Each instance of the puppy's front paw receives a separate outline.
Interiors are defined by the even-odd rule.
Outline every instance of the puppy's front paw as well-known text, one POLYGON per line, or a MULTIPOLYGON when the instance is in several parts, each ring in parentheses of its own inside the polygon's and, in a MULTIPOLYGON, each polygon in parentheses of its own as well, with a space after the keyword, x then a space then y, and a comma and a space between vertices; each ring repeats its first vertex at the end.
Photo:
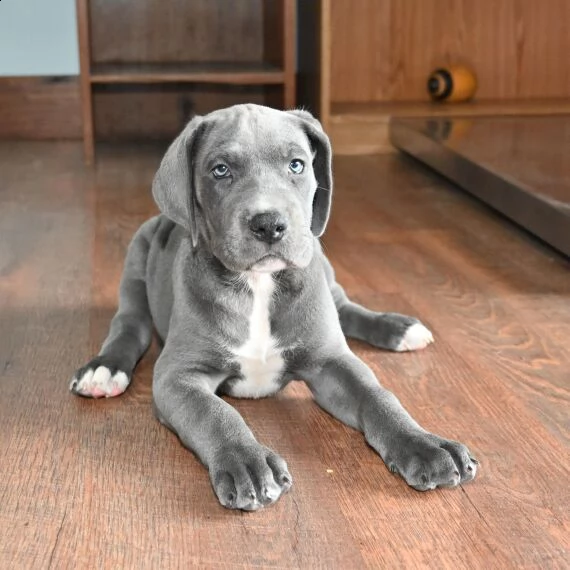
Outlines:
POLYGON ((217 452, 214 459, 209 466, 210 478, 216 494, 221 504, 227 508, 254 511, 277 501, 282 494, 288 491, 292 484, 292 478, 288 471, 286 462, 278 455, 256 442, 244 444, 234 443, 226 445, 217 452))
POLYGON ((430 433, 421 433, 401 439, 392 451, 387 454, 385 461, 391 471, 402 476, 408 484, 415 489, 421 491, 431 490, 440 487, 453 487, 471 480, 476 476, 478 462, 471 454, 466 446, 455 441, 445 439, 430 433))
POLYGON ((122 394, 126 389, 130 382, 130 378, 128 374, 120 369, 118 365, 107 358, 99 356, 93 359, 86 365, 78 370, 75 374, 70 384, 70 391, 74 394, 90 398, 113 397, 122 394))
POLYGON ((395 350, 399 352, 406 351, 410 351, 422 349, 435 341, 432 334, 421 322, 416 322, 407 328, 404 333, 395 350))

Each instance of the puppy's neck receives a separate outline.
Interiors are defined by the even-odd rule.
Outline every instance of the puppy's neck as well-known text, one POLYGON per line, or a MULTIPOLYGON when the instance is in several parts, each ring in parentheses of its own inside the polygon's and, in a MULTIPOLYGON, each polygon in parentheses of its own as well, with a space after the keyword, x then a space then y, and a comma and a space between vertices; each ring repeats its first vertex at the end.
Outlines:
POLYGON ((319 263, 318 255, 314 255, 309 265, 304 268, 290 267, 271 272, 245 271, 240 272, 228 269, 213 253, 201 250, 197 253, 201 259, 202 272, 214 277, 219 285, 239 295, 242 294, 251 295, 251 290, 247 283, 250 278, 258 279, 262 276, 268 277, 275 285, 275 292, 279 303, 292 303, 313 280, 319 263))

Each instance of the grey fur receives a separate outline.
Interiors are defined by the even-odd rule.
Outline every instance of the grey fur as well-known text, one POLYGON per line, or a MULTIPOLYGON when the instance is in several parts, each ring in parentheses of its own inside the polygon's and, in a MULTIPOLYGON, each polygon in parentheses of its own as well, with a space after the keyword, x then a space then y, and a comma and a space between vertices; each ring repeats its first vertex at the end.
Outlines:
POLYGON ((246 343, 254 301, 247 279, 260 267, 260 260, 269 255, 287 267, 272 273, 275 289, 270 298, 270 327, 284 361, 275 391, 294 379, 306 382, 320 406, 345 423, 361 431, 389 468, 418 490, 457 485, 475 477, 476 463, 465 446, 429 433, 414 421, 394 395, 382 387, 371 370, 347 348, 345 334, 382 348, 401 349, 404 337, 418 319, 392 313, 374 313, 350 301, 334 277, 334 273, 318 242, 329 217, 332 189, 331 146, 318 121, 304 111, 282 112, 254 105, 240 105, 193 119, 167 151, 155 178, 152 192, 162 213, 141 226, 129 247, 120 288, 119 307, 99 355, 74 375, 71 391, 86 396, 116 395, 122 388, 108 380, 109 392, 101 393, 88 382, 122 370, 130 381, 136 363, 149 345, 153 325, 165 343, 154 370, 153 395, 155 413, 208 468, 215 493, 224 507, 252 510, 273 502, 293 483, 284 460, 258 442, 237 411, 219 395, 237 393, 246 379, 234 349, 246 343), (272 245, 254 238, 247 223, 256 212, 273 209, 288 222, 285 238, 272 245), (228 166, 231 176, 218 179, 211 172, 219 162, 228 166), (305 170, 299 175, 287 170, 294 158, 305 162, 305 170))

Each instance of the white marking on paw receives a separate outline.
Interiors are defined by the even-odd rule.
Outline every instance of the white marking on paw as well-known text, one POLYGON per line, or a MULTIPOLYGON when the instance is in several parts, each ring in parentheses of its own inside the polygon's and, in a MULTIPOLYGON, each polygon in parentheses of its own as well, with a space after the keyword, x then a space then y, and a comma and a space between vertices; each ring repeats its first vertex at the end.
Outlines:
POLYGON ((118 396, 124 392, 129 384, 129 380, 125 372, 119 371, 112 375, 110 370, 104 366, 99 366, 95 371, 91 369, 87 370, 81 378, 73 378, 70 387, 71 390, 81 395, 96 398, 118 396))
POLYGON ((281 494, 282 493, 282 489, 276 484, 274 483, 270 483, 272 484, 267 485, 264 491, 265 496, 272 502, 277 500, 281 494))
POLYGON ((422 349, 435 341, 432 334, 422 323, 416 323, 409 327, 406 331, 402 339, 395 350, 399 352, 404 351, 409 351, 422 349))

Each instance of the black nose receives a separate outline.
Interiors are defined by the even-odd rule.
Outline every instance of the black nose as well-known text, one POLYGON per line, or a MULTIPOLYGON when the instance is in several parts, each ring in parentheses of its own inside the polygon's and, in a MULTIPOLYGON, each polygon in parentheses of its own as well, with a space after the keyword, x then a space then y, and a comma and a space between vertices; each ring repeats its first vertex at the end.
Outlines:
POLYGON ((251 231, 258 240, 266 242, 270 244, 280 241, 283 237, 287 229, 287 224, 284 218, 277 212, 263 212, 265 213, 256 214, 249 222, 249 227, 251 231))

